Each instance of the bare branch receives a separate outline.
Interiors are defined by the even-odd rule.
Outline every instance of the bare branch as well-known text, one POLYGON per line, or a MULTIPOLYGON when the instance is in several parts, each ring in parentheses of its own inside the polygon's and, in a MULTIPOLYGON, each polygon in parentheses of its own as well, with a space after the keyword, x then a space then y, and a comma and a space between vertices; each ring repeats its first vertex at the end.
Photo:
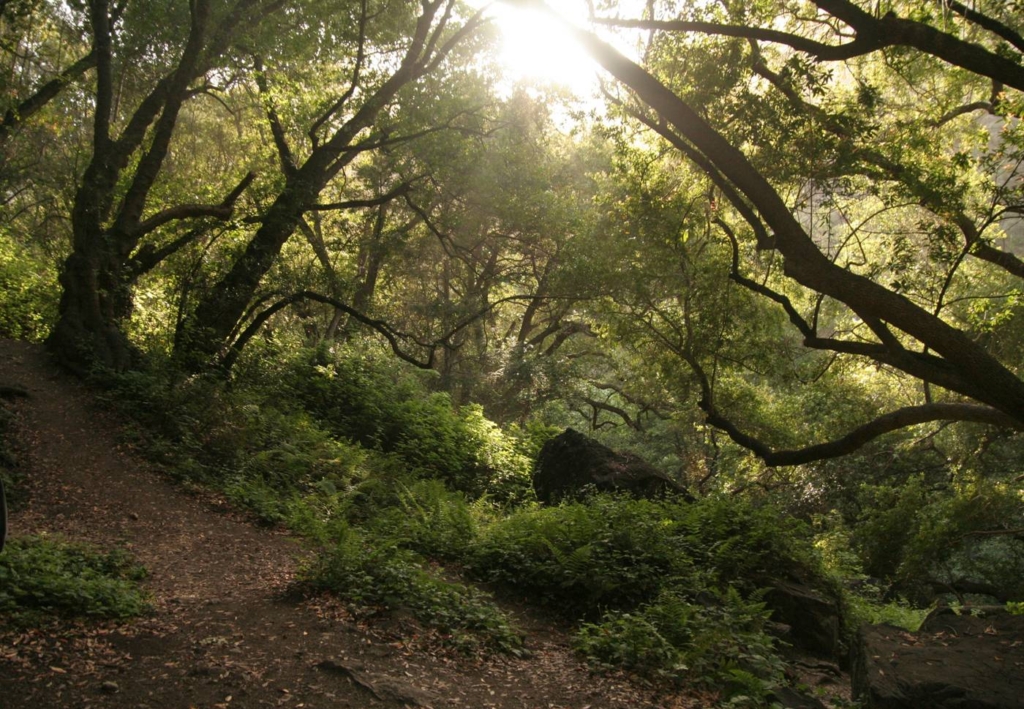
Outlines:
POLYGON ((1006 40, 1019 50, 1024 52, 1024 37, 1003 23, 991 17, 966 6, 956 0, 944 0, 945 6, 968 20, 1006 40))
POLYGON ((438 339, 427 343, 413 335, 397 330, 385 321, 372 318, 338 299, 307 290, 295 293, 284 298, 262 311, 238 336, 221 357, 219 367, 226 371, 231 369, 245 345, 273 315, 285 308, 302 300, 310 300, 331 306, 370 328, 385 338, 394 354, 404 361, 420 369, 429 369, 433 367, 436 351, 440 347, 445 345, 460 331, 502 303, 530 298, 532 296, 511 296, 495 302, 462 320, 438 339), (425 350, 427 354, 426 359, 420 359, 405 350, 402 342, 409 342, 425 350))
POLYGON ((880 47, 877 43, 858 37, 852 42, 842 45, 829 45, 797 35, 780 31, 747 26, 695 21, 594 18, 597 24, 615 27, 674 32, 693 32, 713 35, 747 39, 785 45, 824 61, 840 61, 867 54, 880 47))
POLYGON ((137 239, 172 221, 204 217, 211 217, 223 220, 229 219, 233 212, 235 203, 256 177, 255 172, 249 172, 240 182, 225 198, 220 204, 214 205, 184 204, 168 208, 141 222, 131 235, 137 239))
POLYGON ((796 309, 788 297, 742 275, 739 271, 739 244, 735 234, 729 225, 717 217, 713 222, 720 227, 727 236, 732 246, 732 258, 730 279, 742 286, 777 303, 783 307, 793 325, 798 329, 805 338, 813 338, 817 336, 814 330, 796 309))
POLYGON ((594 429, 598 428, 598 415, 600 411, 605 411, 614 414, 622 419, 626 425, 638 431, 643 430, 639 420, 634 420, 624 409, 605 402, 598 401, 589 397, 583 397, 582 400, 592 408, 593 412, 592 422, 591 424, 594 429))
POLYGON ((293 174, 297 168, 294 156, 288 144, 284 128, 269 93, 267 78, 261 57, 254 56, 254 67, 257 87, 265 104, 266 117, 270 125, 272 136, 277 150, 283 173, 287 176, 293 174))

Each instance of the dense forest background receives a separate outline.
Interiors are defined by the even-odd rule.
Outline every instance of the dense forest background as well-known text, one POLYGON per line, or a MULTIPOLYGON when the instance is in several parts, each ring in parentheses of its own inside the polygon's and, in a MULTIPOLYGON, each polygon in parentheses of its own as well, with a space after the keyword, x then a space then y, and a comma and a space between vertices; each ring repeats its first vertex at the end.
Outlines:
MULTIPOLYGON (((1024 226, 1024 6, 1015 0, 941 0, 592 3, 588 19, 573 25, 536 2, 509 3, 587 51, 599 76, 587 89, 511 78, 492 11, 452 0, 195 0, 191 2, 4 0, 0 5, 0 335, 44 342, 65 366, 108 387, 112 403, 138 420, 138 441, 176 477, 223 490, 270 522, 290 524, 325 549, 311 585, 352 590, 369 604, 418 588, 414 608, 484 602, 468 590, 442 591, 423 560, 454 560, 482 579, 531 584, 540 600, 584 599, 580 646, 591 658, 670 673, 679 662, 727 673, 727 649, 680 640, 697 632, 740 640, 765 662, 744 667, 744 692, 778 675, 753 579, 784 557, 847 593, 848 621, 901 617, 935 602, 1024 601, 1024 226), (530 471, 542 443, 568 426, 647 459, 694 493, 694 505, 605 498, 542 509, 533 498, 530 471), (642 632, 665 642, 631 655, 607 639, 642 632), (690 534, 689 556, 661 542, 690 534)), ((498 617, 470 609, 503 648, 514 648, 514 636, 498 617)))

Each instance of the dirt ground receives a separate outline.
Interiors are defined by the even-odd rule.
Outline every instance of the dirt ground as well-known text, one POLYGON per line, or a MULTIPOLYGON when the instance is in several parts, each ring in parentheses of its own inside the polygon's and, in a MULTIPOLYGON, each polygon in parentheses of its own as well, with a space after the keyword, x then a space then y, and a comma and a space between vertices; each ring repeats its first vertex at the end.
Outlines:
POLYGON ((17 632, 0 624, 0 709, 67 707, 165 708, 332 707, 586 708, 694 707, 694 701, 659 695, 626 677, 594 676, 572 655, 565 632, 521 609, 515 617, 527 635, 528 658, 465 658, 429 644, 408 619, 358 620, 330 599, 301 599, 287 593, 303 548, 283 531, 256 527, 214 495, 193 495, 169 483, 118 441, 118 422, 95 406, 88 389, 53 366, 38 345, 0 340, 0 385, 23 388, 29 396, 16 400, 15 445, 29 484, 29 503, 11 514, 11 536, 47 533, 92 543, 102 548, 126 547, 147 567, 154 612, 129 622, 59 623, 44 629, 17 632))

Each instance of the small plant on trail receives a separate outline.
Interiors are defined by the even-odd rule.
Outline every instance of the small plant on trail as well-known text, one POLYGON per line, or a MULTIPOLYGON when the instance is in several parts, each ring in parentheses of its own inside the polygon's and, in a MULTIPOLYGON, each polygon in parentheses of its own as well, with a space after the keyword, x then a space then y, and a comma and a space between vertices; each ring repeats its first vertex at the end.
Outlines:
POLYGON ((144 613, 148 607, 146 596, 136 583, 146 576, 146 571, 123 551, 100 552, 82 544, 74 544, 46 537, 21 537, 10 540, 0 559, 0 613, 7 616, 17 625, 30 625, 48 616, 110 618, 124 618, 144 613))

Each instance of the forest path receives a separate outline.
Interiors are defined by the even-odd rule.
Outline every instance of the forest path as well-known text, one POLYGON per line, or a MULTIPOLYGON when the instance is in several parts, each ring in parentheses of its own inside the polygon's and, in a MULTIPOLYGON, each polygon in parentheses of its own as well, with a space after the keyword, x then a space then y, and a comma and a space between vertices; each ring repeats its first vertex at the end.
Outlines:
POLYGON ((88 542, 104 549, 126 547, 148 568, 153 613, 128 622, 61 623, 39 630, 15 631, 0 624, 0 709, 103 707, 145 709, 218 707, 487 707, 541 709, 570 708, 683 707, 679 699, 657 698, 622 678, 593 677, 571 653, 565 633, 523 617, 530 658, 472 660, 411 642, 409 621, 359 622, 330 600, 289 598, 284 592, 294 575, 301 546, 284 532, 253 526, 211 494, 192 495, 171 484, 118 441, 118 421, 97 407, 88 388, 55 368, 40 346, 0 339, 0 386, 17 386, 29 394, 16 403, 15 443, 28 488, 29 502, 11 514, 11 536, 46 533, 88 542))

